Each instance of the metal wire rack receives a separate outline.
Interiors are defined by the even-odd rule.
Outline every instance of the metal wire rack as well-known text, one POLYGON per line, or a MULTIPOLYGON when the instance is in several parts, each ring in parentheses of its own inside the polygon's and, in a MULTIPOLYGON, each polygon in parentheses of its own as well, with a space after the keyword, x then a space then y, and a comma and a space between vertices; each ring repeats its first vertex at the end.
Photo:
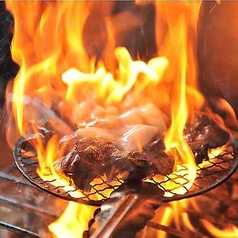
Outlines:
MULTIPOLYGON (((180 168, 171 175, 163 176, 159 174, 149 179, 144 179, 143 182, 147 182, 155 184, 169 196, 163 196, 163 203, 190 197, 204 193, 217 186, 232 175, 236 170, 238 163, 237 149, 238 147, 237 141, 233 138, 231 138, 228 143, 218 150, 211 150, 209 153, 209 157, 201 164, 197 165, 196 177, 191 187, 189 189, 188 186, 189 180, 187 179, 188 171, 187 167, 181 164, 180 168), (182 195, 177 193, 178 189, 181 188, 185 190, 182 195), (170 182, 170 186, 166 185, 170 182)), ((44 190, 64 199, 97 206, 102 204, 103 201, 109 198, 110 194, 119 188, 124 182, 120 175, 113 181, 108 181, 106 176, 98 176, 90 183, 91 187, 90 191, 86 191, 76 188, 72 180, 60 180, 49 174, 49 179, 41 178, 36 171, 37 167, 39 166, 37 154, 36 152, 27 139, 21 138, 16 145, 13 152, 15 164, 22 173, 30 182, 44 190)))

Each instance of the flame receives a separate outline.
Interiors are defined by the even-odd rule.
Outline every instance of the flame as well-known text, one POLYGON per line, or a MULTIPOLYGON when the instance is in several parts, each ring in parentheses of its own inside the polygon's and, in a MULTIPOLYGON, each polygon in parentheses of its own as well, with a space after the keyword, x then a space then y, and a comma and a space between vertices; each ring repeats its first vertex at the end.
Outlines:
MULTIPOLYGON (((188 115, 192 115, 194 110, 192 107, 188 108, 188 101, 189 99, 186 94, 187 92, 187 85, 196 85, 196 64, 194 60, 194 52, 190 46, 192 38, 188 36, 196 28, 199 6, 199 2, 191 4, 189 3, 157 3, 157 11, 162 14, 162 20, 168 19, 167 23, 169 30, 168 34, 165 39, 167 44, 162 44, 162 52, 172 65, 174 70, 170 74, 171 80, 175 82, 176 86, 175 86, 171 95, 171 113, 172 123, 165 135, 165 139, 166 151, 173 154, 176 159, 175 170, 176 171, 185 171, 181 169, 181 165, 186 166, 187 174, 183 179, 185 178, 189 181, 186 185, 186 188, 176 188, 176 192, 183 194, 185 190, 190 188, 192 185, 196 175, 196 167, 193 154, 190 148, 184 140, 183 137, 183 130, 188 119, 188 115), (179 63, 175 58, 179 56, 179 63), (169 42, 170 48, 166 47, 169 42), (188 64, 192 61, 192 65, 188 64)), ((173 178, 178 176, 178 172, 173 174, 169 177, 173 178)), ((176 186, 171 183, 167 183, 166 187, 176 186)), ((161 38, 157 37, 159 43, 161 43, 161 38)), ((161 18, 156 21, 160 24, 161 18)), ((157 35, 159 35, 160 31, 157 31, 157 35)), ((180 184, 185 184, 182 180, 180 184)))
POLYGON ((67 192, 72 196, 76 198, 78 198, 82 197, 82 194, 77 190, 75 191, 74 187, 69 185, 68 179, 61 172, 60 174, 58 170, 56 171, 54 162, 56 157, 58 156, 58 151, 54 148, 57 148, 58 143, 58 139, 57 136, 53 136, 49 141, 45 149, 43 143, 42 145, 42 141, 40 138, 36 138, 37 144, 37 151, 38 159, 40 167, 37 168, 37 172, 44 181, 53 181, 50 183, 56 187, 60 187, 67 192))
POLYGON ((201 221, 204 226, 210 234, 214 237, 224 237, 231 238, 238 237, 238 228, 234 225, 231 226, 231 227, 223 229, 220 229, 218 228, 210 222, 204 219, 201 220, 201 221))
POLYGON ((91 207, 86 205, 74 203, 75 202, 69 202, 69 204, 62 215, 53 223, 49 225, 49 229, 56 237, 61 238, 70 237, 68 238, 83 237, 83 233, 88 229, 88 225, 87 220, 88 222, 91 218, 92 220, 92 215, 95 209, 95 207, 91 207), (68 219, 71 218, 73 219, 68 219))
MULTIPOLYGON (((155 214, 156 222, 157 222, 162 225, 167 226, 171 223, 173 211, 171 207, 167 206, 166 206, 164 207, 163 207, 158 210, 156 216, 155 214)), ((157 237, 160 238, 166 238, 167 236, 167 234, 163 231, 158 231, 157 233, 157 237)))
POLYGON ((83 73, 73 67, 62 74, 62 81, 66 83, 68 87, 66 94, 66 100, 70 101, 70 105, 77 105, 77 103, 84 100, 84 92, 94 92, 100 100, 101 98, 103 104, 109 105, 116 102, 121 102, 123 98, 132 88, 135 84, 139 74, 143 74, 147 76, 142 79, 139 86, 140 90, 145 88, 149 83, 158 82, 162 74, 168 63, 166 58, 161 57, 155 58, 147 63, 140 61, 133 61, 128 51, 123 47, 116 48, 114 53, 118 62, 118 78, 115 80, 113 77, 112 73, 106 71, 104 67, 97 69, 95 73, 90 74, 83 73), (157 73, 154 68, 158 68, 161 70, 157 73))
MULTIPOLYGON (((183 138, 183 131, 186 123, 193 120, 194 113, 199 110, 204 102, 203 98, 197 90, 195 46, 196 40, 196 27, 200 2, 153 2, 157 16, 155 20, 157 49, 153 58, 146 62, 132 56, 122 43, 130 33, 140 26, 142 19, 132 12, 128 11, 113 15, 113 8, 117 2, 83 2, 79 1, 61 2, 41 2, 37 1, 25 2, 19 2, 7 1, 7 7, 15 18, 14 35, 11 48, 14 61, 20 65, 20 70, 15 79, 12 91, 12 98, 7 98, 8 103, 12 105, 13 121, 16 123, 20 136, 27 137, 38 128, 53 118, 61 122, 54 127, 63 135, 71 133, 71 128, 87 131, 94 135, 95 131, 89 129, 95 124, 100 123, 101 127, 96 127, 96 135, 102 131, 97 128, 103 127, 102 135, 113 139, 130 134, 135 129, 126 132, 120 129, 133 124, 148 125, 154 130, 145 137, 152 139, 158 132, 165 138, 166 152, 172 156, 175 161, 174 171, 169 178, 182 177, 186 180, 186 187, 167 182, 164 186, 178 194, 184 194, 193 183, 196 175, 196 168, 193 153, 183 138), (113 127, 118 130, 114 137, 107 131, 113 127), (129 19, 127 27, 119 23, 123 19, 129 19)), ((42 140, 37 138, 37 149, 40 167, 37 172, 45 181, 54 177, 56 186, 65 185, 65 176, 55 169, 56 150, 58 141, 58 137, 53 137, 45 147, 42 140)), ((140 150, 147 141, 139 132, 131 139, 125 139, 140 150)), ((135 6, 151 4, 143 1, 136 1, 135 6)), ((178 179, 175 184, 184 184, 184 180, 178 179)), ((80 193, 73 195, 80 198, 80 193)), ((79 210, 73 206, 72 210, 79 210)))

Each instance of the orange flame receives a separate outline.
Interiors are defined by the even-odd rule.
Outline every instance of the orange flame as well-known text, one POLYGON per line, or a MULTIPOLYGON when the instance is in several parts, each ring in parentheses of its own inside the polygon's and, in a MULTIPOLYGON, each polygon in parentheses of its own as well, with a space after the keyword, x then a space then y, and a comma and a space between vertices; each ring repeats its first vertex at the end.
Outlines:
POLYGON ((88 225, 86 221, 90 221, 88 220, 92 219, 92 215, 95 209, 95 207, 91 207, 86 205, 74 203, 75 202, 69 202, 68 206, 61 217, 53 223, 49 225, 49 229, 55 236, 59 238, 63 238, 68 237, 68 238, 83 237, 83 235, 84 231, 88 229, 88 225), (70 217, 74 219, 69 219, 70 217))
MULTIPOLYGON (((170 93, 171 107, 171 126, 165 134, 165 139, 166 151, 172 154, 176 161, 175 168, 175 172, 168 177, 175 178, 181 175, 182 177, 181 181, 177 180, 178 183, 184 184, 183 178, 189 181, 186 186, 186 189, 170 182, 165 184, 166 188, 174 188, 176 193, 182 194, 186 192, 192 185, 196 175, 196 167, 192 151, 183 138, 183 130, 188 120, 192 120, 194 114, 197 109, 201 107, 203 103, 203 98, 192 88, 196 86, 196 64, 194 55, 195 53, 195 47, 192 47, 196 39, 196 26, 198 17, 198 13, 200 6, 200 2, 190 3, 186 2, 180 3, 161 2, 156 3, 157 15, 157 29, 157 42, 162 55, 168 59, 170 66, 172 70, 168 72, 165 72, 166 82, 175 85, 169 89, 171 89, 170 93), (162 30, 167 29, 165 33, 162 30)), ((166 196, 172 196, 172 194, 167 193, 166 196)))
MULTIPOLYGON (((141 19, 132 12, 128 11, 113 16, 113 8, 117 2, 38 2, 17 2, 9 1, 6 6, 12 13, 15 19, 14 34, 12 45, 12 54, 14 61, 21 65, 20 70, 14 81, 12 99, 8 99, 12 105, 13 119, 17 125, 20 134, 25 137, 32 133, 32 125, 40 126, 45 124, 50 118, 55 117, 54 104, 57 104, 57 113, 65 124, 77 125, 78 133, 91 133, 90 136, 100 136, 127 144, 120 144, 127 149, 141 148, 157 134, 165 138, 166 152, 172 155, 175 160, 174 173, 169 177, 186 174, 185 178, 189 181, 187 189, 191 186, 196 175, 196 169, 193 154, 183 138, 184 127, 188 120, 193 120, 193 115, 203 104, 203 98, 196 89, 196 62, 195 57, 196 27, 200 3, 196 2, 157 2, 153 4, 156 10, 156 38, 158 51, 156 57, 146 62, 134 60, 125 47, 115 47, 122 45, 126 35, 141 25, 141 19), (142 130, 137 130, 139 125, 146 125, 148 129, 145 137, 142 130), (126 27, 119 23, 123 18, 131 20, 126 27), (136 131, 135 135, 130 137, 132 131, 136 131)), ((55 170, 54 163, 57 138, 52 138, 45 149, 40 141, 37 148, 41 167, 37 170, 41 177, 54 176, 58 184, 64 184, 64 176, 55 170)), ((185 193, 186 189, 179 187, 174 190, 180 194, 185 193)), ((151 4, 143 1, 136 1, 135 6, 151 4)), ((62 134, 68 134, 72 131, 59 129, 62 134)), ((174 185, 168 182, 164 186, 172 189, 174 185)))
POLYGON ((221 229, 218 228, 214 225, 208 221, 204 219, 202 219, 202 223, 204 226, 209 232, 213 237, 225 237, 229 238, 238 237, 238 228, 234 225, 230 226, 229 228, 221 229))

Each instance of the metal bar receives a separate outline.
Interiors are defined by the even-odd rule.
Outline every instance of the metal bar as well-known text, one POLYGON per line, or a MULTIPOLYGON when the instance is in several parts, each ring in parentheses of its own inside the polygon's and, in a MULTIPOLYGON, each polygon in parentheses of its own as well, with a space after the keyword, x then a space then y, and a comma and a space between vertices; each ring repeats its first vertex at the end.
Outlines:
POLYGON ((27 211, 27 212, 31 212, 36 214, 39 215, 45 215, 50 216, 55 219, 56 219, 59 217, 54 214, 49 213, 48 210, 41 209, 38 207, 29 203, 20 203, 15 199, 7 197, 0 195, 0 203, 1 201, 4 205, 5 204, 13 205, 21 209, 23 209, 27 211))
POLYGON ((1 219, 0 224, 0 228, 6 229, 19 234, 23 235, 23 237, 42 237, 46 238, 50 233, 48 229, 48 225, 54 221, 55 221, 55 218, 41 214, 37 214, 33 212, 29 212, 25 207, 21 208, 17 206, 12 206, 12 204, 6 204, 0 203, 0 215, 1 219))
POLYGON ((28 230, 21 227, 16 226, 2 221, 0 221, 0 228, 2 228, 13 232, 18 233, 22 235, 28 235, 26 236, 36 238, 40 238, 43 237, 38 234, 34 232, 28 230))
POLYGON ((1 178, 13 181, 14 182, 20 183, 25 185, 32 186, 30 182, 29 182, 25 179, 11 175, 8 174, 4 172, 0 172, 0 178, 1 178))
POLYGON ((60 199, 52 195, 44 192, 40 189, 34 186, 22 179, 0 172, 0 200, 2 204, 7 204, 15 206, 27 211, 42 215, 47 215, 53 217, 54 219, 58 217, 63 211, 63 207, 67 207, 66 206, 68 202, 61 199, 59 200, 62 204, 62 208, 55 209, 54 206, 55 202, 60 199))
POLYGON ((47 227, 51 223, 57 219, 67 205, 68 203, 63 200, 44 192, 31 184, 26 180, 22 178, 20 172, 18 178, 18 171, 14 166, 10 173, 15 175, 8 174, 2 171, 0 173, 0 217, 1 215, 0 227, 2 231, 4 230, 18 234, 20 234, 24 237, 45 237, 52 237, 47 227), (61 205, 59 208, 59 201, 61 205))

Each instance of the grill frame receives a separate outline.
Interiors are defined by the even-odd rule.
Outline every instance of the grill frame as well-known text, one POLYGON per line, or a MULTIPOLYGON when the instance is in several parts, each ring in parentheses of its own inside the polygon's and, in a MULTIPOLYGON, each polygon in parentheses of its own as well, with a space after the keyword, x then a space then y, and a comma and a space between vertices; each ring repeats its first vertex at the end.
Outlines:
MULTIPOLYGON (((115 180, 113 185, 107 182, 108 181, 101 176, 97 178, 102 182, 98 184, 93 185, 94 192, 91 194, 79 189, 78 190, 84 197, 77 198, 71 195, 70 193, 78 192, 74 186, 72 180, 69 179, 67 186, 73 187, 72 189, 65 191, 63 186, 56 186, 52 184, 55 180, 44 181, 37 173, 36 169, 38 165, 37 153, 33 157, 28 155, 34 153, 34 148, 29 144, 28 139, 20 138, 14 147, 13 154, 14 161, 17 167, 25 177, 27 179, 32 183, 45 191, 63 199, 89 205, 100 206, 104 201, 108 199, 111 193, 116 190, 124 183, 122 179, 118 178, 115 180), (89 197, 96 194, 102 194, 101 199, 94 200, 89 197), (97 185, 102 185, 100 184, 106 185, 100 190, 97 189, 97 185), (22 144, 27 143, 24 147, 24 154, 22 154, 22 144), (106 197, 103 192, 108 192, 106 197), (25 151, 26 147, 29 151, 25 151)), ((169 197, 163 197, 162 202, 169 202, 186 198, 188 198, 203 194, 225 182, 236 170, 238 166, 238 142, 231 136, 226 149, 228 148, 228 152, 224 151, 222 155, 215 157, 217 159, 221 158, 218 164, 214 163, 213 159, 209 160, 210 166, 204 169, 198 165, 197 174, 198 175, 193 185, 189 190, 185 187, 187 191, 185 194, 179 195, 170 191, 175 196, 169 197), (228 167, 222 168, 223 163, 227 163, 228 167), (202 188, 200 187, 203 182, 202 188), (206 184, 204 187, 204 181, 206 184)), ((158 183, 154 177, 149 181, 159 186, 157 187, 164 190, 163 183, 172 179, 168 176, 165 176, 165 181, 159 182, 158 183)), ((176 179, 180 179, 181 175, 178 175, 176 179)))

